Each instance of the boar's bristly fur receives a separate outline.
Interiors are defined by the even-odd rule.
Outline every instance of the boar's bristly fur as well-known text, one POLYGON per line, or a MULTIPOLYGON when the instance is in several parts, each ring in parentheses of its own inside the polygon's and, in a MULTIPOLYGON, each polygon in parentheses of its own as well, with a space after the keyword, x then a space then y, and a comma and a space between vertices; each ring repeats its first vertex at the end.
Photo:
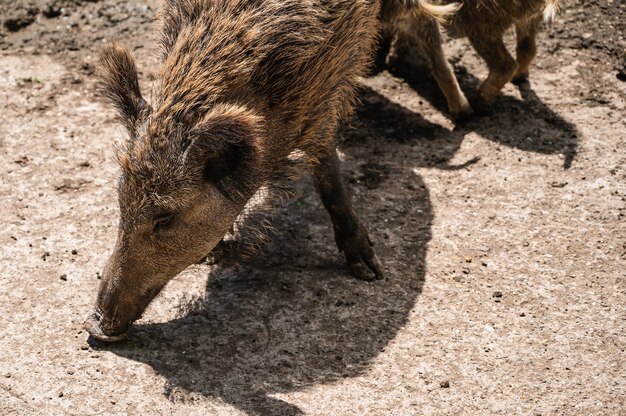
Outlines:
MULTIPOLYGON (((561 0, 464 0, 457 12, 442 20, 425 13, 398 13, 398 5, 393 2, 385 2, 383 12, 384 31, 388 39, 398 35, 399 43, 406 43, 411 46, 415 45, 431 67, 435 79, 447 100, 450 113, 454 116, 463 117, 472 113, 472 108, 458 84, 451 66, 446 59, 442 46, 443 39, 440 30, 441 24, 453 36, 467 36, 479 55, 486 61, 490 73, 480 87, 478 101, 479 106, 489 105, 496 97, 504 85, 510 81, 523 81, 528 78, 530 66, 536 54, 536 37, 543 22, 551 23, 560 4, 561 0), (515 58, 508 52, 503 40, 503 35, 511 26, 515 26, 517 41, 515 58)), ((443 7, 453 5, 452 0, 435 0, 434 3, 443 7)))
MULTIPOLYGON (((134 62, 129 52, 116 45, 107 46, 101 54, 100 71, 103 86, 130 135, 117 154, 122 170, 118 188, 120 220, 116 245, 104 271, 95 310, 85 326, 94 337, 107 341, 118 340, 132 322, 140 317, 147 305, 171 278, 213 250, 236 222, 255 193, 289 177, 294 154, 301 154, 312 168, 316 187, 332 221, 336 244, 344 254, 353 275, 364 280, 381 279, 383 272, 368 234, 354 212, 341 177, 335 146, 337 127, 351 115, 357 84, 369 66, 380 28, 380 0, 164 0, 160 14, 162 65, 153 82, 150 106, 141 96, 134 62)), ((390 0, 404 13, 444 13, 427 2, 390 0)))

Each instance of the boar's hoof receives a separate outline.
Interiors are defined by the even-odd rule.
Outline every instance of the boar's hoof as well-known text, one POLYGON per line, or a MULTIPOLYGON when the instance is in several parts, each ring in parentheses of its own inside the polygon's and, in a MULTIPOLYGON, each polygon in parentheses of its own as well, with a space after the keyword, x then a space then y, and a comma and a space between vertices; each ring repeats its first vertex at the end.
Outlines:
POLYGON ((384 276, 383 269, 372 247, 372 244, 366 231, 361 226, 357 233, 353 236, 342 238, 337 241, 340 251, 344 252, 350 269, 353 275, 360 280, 370 281, 382 279, 384 276))
POLYGON ((453 101, 448 103, 450 115, 454 121, 463 121, 467 119, 473 115, 473 110, 471 105, 466 97, 462 96, 458 101, 453 101))
POLYGON ((517 74, 516 74, 511 81, 514 84, 519 86, 520 85, 529 83, 529 73, 527 72, 522 72, 517 74))
POLYGON ((461 111, 455 112, 451 112, 451 116, 454 122, 459 123, 469 120, 474 114, 473 108, 469 107, 466 109, 461 111))

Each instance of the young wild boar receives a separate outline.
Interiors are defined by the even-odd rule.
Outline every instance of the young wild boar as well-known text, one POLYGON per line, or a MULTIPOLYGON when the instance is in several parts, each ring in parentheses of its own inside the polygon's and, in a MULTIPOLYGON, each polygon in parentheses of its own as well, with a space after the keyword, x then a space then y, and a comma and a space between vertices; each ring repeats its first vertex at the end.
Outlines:
MULTIPOLYGON (((443 22, 444 27, 453 36, 467 36, 475 49, 488 65, 489 74, 479 89, 479 105, 487 105, 491 103, 505 84, 510 81, 522 81, 528 78, 530 65, 536 54, 536 36, 542 21, 551 22, 558 7, 559 0, 463 0, 459 10, 443 22), (514 24, 517 37, 516 55, 518 59, 513 58, 507 50, 503 41, 503 34, 514 24)), ((400 31, 400 37, 403 41, 416 46, 429 63, 436 81, 447 100, 450 113, 454 116, 462 117, 471 114, 472 110, 455 77, 451 66, 446 59, 442 47, 442 40, 439 21, 426 13, 416 14, 398 13, 397 4, 391 2, 384 5, 383 13, 386 24, 383 29, 387 36, 400 31)), ((439 0, 434 3, 449 5, 453 2, 447 0, 439 0)))
MULTIPOLYGON (((337 246, 345 255, 352 273, 361 280, 381 279, 383 271, 366 230, 356 216, 341 179, 335 145, 337 126, 351 114, 357 80, 366 72, 379 32, 380 0, 165 0, 161 14, 162 66, 155 81, 151 105, 143 99, 138 83, 135 62, 128 51, 114 44, 101 53, 100 72, 105 92, 116 108, 130 136, 118 157, 122 171, 118 186, 120 219, 116 245, 104 271, 94 311, 85 324, 91 336, 104 341, 118 341, 169 280, 215 248, 257 190, 284 176, 295 150, 310 159, 318 192, 332 220, 337 246)), ((399 9, 410 8, 436 14, 446 10, 413 1, 398 2, 399 9)))

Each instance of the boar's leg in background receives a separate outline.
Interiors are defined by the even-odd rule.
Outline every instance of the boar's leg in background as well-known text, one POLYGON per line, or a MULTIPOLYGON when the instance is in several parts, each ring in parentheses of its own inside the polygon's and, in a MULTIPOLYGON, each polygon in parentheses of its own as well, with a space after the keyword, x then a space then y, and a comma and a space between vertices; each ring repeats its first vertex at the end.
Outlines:
POLYGON ((426 60, 440 89, 443 93, 447 101, 449 111, 454 118, 461 118, 471 115, 472 109, 466 97, 462 91, 456 78, 452 67, 446 58, 443 48, 443 40, 438 22, 430 16, 422 14, 411 15, 407 30, 405 30, 402 37, 403 41, 417 46, 420 53, 426 60))
POLYGON ((489 75, 482 84, 479 90, 479 94, 480 104, 487 105, 491 103, 498 95, 501 89, 510 81, 516 73, 518 66, 515 60, 508 51, 505 45, 502 37, 504 33, 497 32, 493 33, 487 27, 477 26, 470 29, 467 34, 470 41, 477 52, 486 61, 489 71, 489 75))
POLYGON ((335 234, 335 239, 339 249, 345 254, 348 264, 355 277, 364 280, 374 280, 383 278, 383 271, 380 263, 372 247, 372 243, 365 228, 360 224, 352 207, 341 176, 336 150, 333 148, 329 153, 318 159, 319 161, 314 170, 315 183, 321 199, 331 218, 335 234))
POLYGON ((529 75, 529 68, 537 52, 536 37, 539 31, 543 19, 542 16, 538 16, 521 22, 516 22, 516 29, 517 43, 516 48, 518 69, 513 79, 514 82, 522 82, 527 80, 529 75))

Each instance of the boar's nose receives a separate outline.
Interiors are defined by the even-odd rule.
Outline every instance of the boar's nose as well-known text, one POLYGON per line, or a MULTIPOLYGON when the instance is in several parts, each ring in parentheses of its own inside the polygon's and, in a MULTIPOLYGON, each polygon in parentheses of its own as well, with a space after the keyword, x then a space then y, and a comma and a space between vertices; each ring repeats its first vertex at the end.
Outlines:
POLYGON ((128 325, 127 325, 119 330, 110 330, 111 325, 107 324, 106 320, 100 312, 96 309, 83 324, 83 328, 94 338, 99 341, 112 343, 121 341, 126 338, 128 325))

